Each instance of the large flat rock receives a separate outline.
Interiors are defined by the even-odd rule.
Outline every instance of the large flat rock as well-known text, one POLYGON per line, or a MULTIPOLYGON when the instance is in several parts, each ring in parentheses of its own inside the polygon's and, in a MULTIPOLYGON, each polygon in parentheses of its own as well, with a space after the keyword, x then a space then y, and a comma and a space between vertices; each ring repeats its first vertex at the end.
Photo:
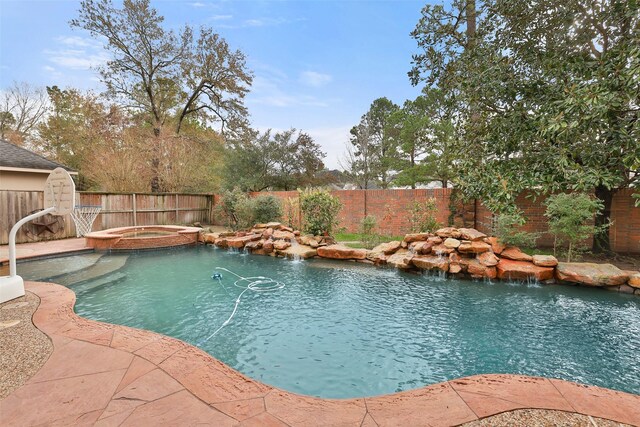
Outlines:
POLYGON ((358 249, 352 248, 342 245, 337 244, 326 246, 318 247, 317 251, 317 255, 324 258, 335 259, 357 259, 361 260, 366 258, 367 251, 364 249, 358 249))
POLYGON ((409 243, 420 241, 426 241, 429 237, 433 236, 429 233, 414 233, 410 234, 406 234, 404 238, 404 242, 409 243))
POLYGON ((483 240, 487 235, 475 229, 471 228, 458 228, 459 233, 460 231, 461 239, 470 241, 483 240))
POLYGON ((628 281, 628 285, 634 288, 636 288, 640 289, 640 272, 630 272, 632 273, 629 278, 628 281))
POLYGON ((412 265, 411 261, 414 256, 405 249, 401 249, 394 254, 387 257, 386 261, 387 265, 403 270, 410 269, 412 265))
POLYGON ((254 241, 260 240, 262 236, 259 234, 252 234, 240 237, 230 238, 226 239, 227 244, 229 247, 241 249, 249 242, 254 241))
POLYGON ((385 255, 391 255, 397 251, 401 246, 401 241, 392 241, 390 242, 382 243, 373 248, 370 252, 374 254, 382 253, 385 255))
POLYGON ((533 257, 523 252, 519 248, 512 246, 508 246, 499 254, 503 258, 507 258, 511 260, 518 261, 533 261, 533 257))
POLYGON ((417 267, 426 270, 439 269, 446 272, 449 268, 449 261, 448 257, 429 255, 422 255, 420 256, 414 256, 410 261, 417 267))
POLYGON ((485 277, 491 279, 495 279, 497 275, 497 269, 492 266, 487 266, 483 264, 477 259, 470 259, 466 263, 467 268, 467 272, 471 277, 476 278, 481 278, 485 277))
POLYGON ((490 245, 481 241, 462 241, 458 248, 457 247, 458 252, 463 253, 473 253, 478 254, 492 250, 490 245))
POLYGON ((558 262, 558 261, 554 256, 550 255, 533 255, 532 257, 532 261, 535 265, 545 267, 553 267, 557 266, 558 262))
POLYGON ((629 273, 622 270, 611 264, 581 263, 571 263, 559 262, 556 268, 556 278, 561 281, 576 283, 592 286, 615 286, 625 284, 629 278, 629 273))
POLYGON ((294 244, 284 250, 280 251, 282 255, 288 258, 294 258, 298 257, 302 259, 306 259, 311 258, 317 255, 317 250, 310 247, 310 246, 299 244, 294 244))
POLYGON ((530 278, 534 278, 539 281, 547 280, 553 278, 554 269, 549 267, 543 267, 537 266, 530 262, 526 261, 516 261, 503 258, 497 263, 497 276, 499 279, 526 280, 530 278))

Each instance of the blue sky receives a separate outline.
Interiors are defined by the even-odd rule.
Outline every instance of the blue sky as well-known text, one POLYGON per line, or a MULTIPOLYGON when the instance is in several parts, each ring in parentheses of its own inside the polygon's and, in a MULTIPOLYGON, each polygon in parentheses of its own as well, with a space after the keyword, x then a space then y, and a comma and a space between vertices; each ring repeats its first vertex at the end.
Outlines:
MULTIPOLYGON (((418 97, 420 88, 412 87, 407 76, 412 54, 417 52, 417 45, 409 35, 419 18, 424 1, 404 0, 354 0, 332 1, 313 0, 281 1, 236 0, 218 1, 198 0, 194 1, 152 0, 152 5, 165 17, 167 26, 177 29, 186 23, 195 26, 211 26, 225 38, 231 47, 244 52, 255 77, 252 89, 246 100, 254 127, 263 130, 269 128, 281 130, 293 127, 306 131, 322 146, 327 155, 325 162, 329 168, 336 168, 344 153, 350 127, 356 124, 375 98, 386 96, 400 105, 405 99, 418 97)), ((0 0, 0 88, 5 88, 15 81, 24 81, 39 86, 54 85, 101 91, 101 86, 96 73, 90 69, 108 58, 100 42, 92 39, 83 31, 70 29, 68 22, 77 15, 79 0, 0 0)))

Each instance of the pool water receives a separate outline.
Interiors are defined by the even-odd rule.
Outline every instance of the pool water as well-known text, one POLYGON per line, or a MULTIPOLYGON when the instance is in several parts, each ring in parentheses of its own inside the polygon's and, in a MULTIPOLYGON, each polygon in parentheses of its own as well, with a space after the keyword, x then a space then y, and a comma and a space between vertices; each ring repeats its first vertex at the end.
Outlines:
MULTIPOLYGON (((517 283, 447 280, 435 276, 415 275, 353 263, 318 260, 294 261, 247 255, 201 246, 176 250, 133 253, 110 282, 109 276, 69 285, 77 294, 76 313, 87 318, 156 331, 196 345, 251 378, 294 392, 327 398, 362 397, 396 392, 469 375, 484 373, 508 373, 559 378, 640 394, 640 298, 594 289, 517 283), (237 277, 215 267, 223 267, 242 276, 265 276, 284 283, 285 287, 268 292, 244 291, 234 317, 212 337, 230 316, 242 289, 232 286, 237 277), (220 281, 211 277, 220 272, 220 281)), ((28 279, 28 263, 21 265, 21 274, 28 279)))

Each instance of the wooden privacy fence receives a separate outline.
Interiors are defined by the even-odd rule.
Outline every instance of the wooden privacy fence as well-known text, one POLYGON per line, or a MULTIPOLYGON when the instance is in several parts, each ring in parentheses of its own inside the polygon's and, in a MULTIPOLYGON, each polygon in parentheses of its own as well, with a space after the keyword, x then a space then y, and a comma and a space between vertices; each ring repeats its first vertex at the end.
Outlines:
MULTIPOLYGON (((92 192, 77 192, 76 197, 76 205, 102 206, 102 210, 93 224, 93 231, 125 226, 139 226, 157 224, 190 224, 195 222, 210 223, 212 219, 213 195, 207 194, 145 193, 114 193, 92 192)), ((9 239, 9 231, 16 222, 33 211, 43 208, 43 192, 0 191, 0 244, 7 244, 9 239)), ((57 234, 54 238, 75 237, 76 233, 73 221, 69 215, 64 215, 64 230, 57 234)), ((17 234, 16 239, 18 243, 34 240, 25 233, 24 225, 17 234)))

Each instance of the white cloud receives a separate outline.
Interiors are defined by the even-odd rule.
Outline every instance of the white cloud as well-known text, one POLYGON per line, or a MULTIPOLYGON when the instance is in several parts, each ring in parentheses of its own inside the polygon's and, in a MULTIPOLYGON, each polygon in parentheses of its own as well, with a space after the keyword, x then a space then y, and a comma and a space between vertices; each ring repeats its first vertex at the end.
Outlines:
POLYGON ((201 8, 206 6, 206 4, 201 2, 194 2, 190 3, 190 6, 197 8, 201 8))
POLYGON ((87 54, 83 51, 80 52, 67 50, 46 50, 45 54, 51 62, 61 67, 80 70, 86 70, 104 64, 109 58, 104 54, 87 54))
POLYGON ((62 44, 68 46, 87 47, 91 46, 96 47, 96 42, 92 40, 76 36, 60 36, 55 40, 62 44))
POLYGON ((250 27, 260 27, 266 25, 266 21, 263 19, 249 19, 244 21, 244 25, 250 27))
POLYGON ((208 18, 208 20, 213 21, 215 21, 228 20, 233 18, 233 15, 213 15, 208 18))
POLYGON ((332 81, 332 76, 328 74, 319 73, 314 71, 305 71, 300 74, 299 80, 302 84, 313 87, 320 87, 326 85, 332 81))
POLYGON ((327 155, 324 160, 325 166, 329 169, 342 169, 340 163, 345 156, 346 148, 346 144, 349 140, 351 125, 341 125, 343 126, 324 127, 318 128, 304 129, 302 130, 312 136, 315 142, 319 144, 327 155))
POLYGON ((48 49, 44 50, 43 53, 51 63, 58 67, 77 70, 86 70, 103 64, 109 60, 109 56, 103 49, 101 43, 93 39, 74 36, 62 36, 55 39, 57 45, 56 48, 48 49))
POLYGON ((328 103, 312 96, 301 94, 291 94, 282 89, 281 84, 286 83, 277 78, 273 79, 263 76, 256 76, 253 81, 252 90, 248 96, 247 101, 248 104, 252 104, 266 105, 276 107, 293 107, 297 106, 318 107, 329 107, 328 103))
POLYGON ((252 28, 269 27, 276 26, 303 21, 304 19, 300 18, 296 19, 276 18, 270 18, 264 17, 262 18, 256 18, 246 19, 239 23, 231 24, 220 24, 218 27, 228 29, 252 28))
POLYGON ((250 69, 254 70, 260 75, 273 81, 282 82, 288 80, 288 75, 281 69, 254 59, 252 58, 250 61, 250 69))
POLYGON ((57 81, 63 78, 64 76, 60 71, 53 67, 48 65, 46 65, 42 67, 49 79, 53 81, 57 81))

